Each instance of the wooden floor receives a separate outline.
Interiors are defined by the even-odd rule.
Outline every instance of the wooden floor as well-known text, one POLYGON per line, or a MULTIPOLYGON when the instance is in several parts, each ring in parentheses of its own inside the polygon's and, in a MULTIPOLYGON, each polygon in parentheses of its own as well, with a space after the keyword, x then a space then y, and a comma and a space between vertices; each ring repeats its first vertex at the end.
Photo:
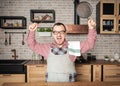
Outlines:
POLYGON ((48 82, 50 83, 41 82, 39 83, 5 83, 1 86, 120 86, 120 82, 103 82, 105 83, 101 82, 80 82, 66 83, 59 83, 61 82, 57 83, 57 82, 52 83, 48 82))

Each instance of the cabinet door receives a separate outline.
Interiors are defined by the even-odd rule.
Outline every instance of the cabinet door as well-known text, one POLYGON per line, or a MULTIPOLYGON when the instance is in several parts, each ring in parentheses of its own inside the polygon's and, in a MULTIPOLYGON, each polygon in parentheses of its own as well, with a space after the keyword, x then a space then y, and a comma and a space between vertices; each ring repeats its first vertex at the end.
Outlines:
POLYGON ((117 16, 118 14, 117 20, 118 18, 117 22, 118 26, 117 24, 117 30, 116 30, 120 35, 120 0, 117 0, 117 16))
POLYGON ((120 81, 120 65, 104 65, 103 68, 103 81, 120 81))
POLYGON ((0 74, 0 84, 7 82, 25 82, 25 74, 0 74))
POLYGON ((100 33, 105 34, 120 34, 120 1, 118 0, 101 0, 100 3, 100 33))
POLYGON ((102 77, 102 66, 100 65, 93 65, 93 81, 101 81, 102 77))
POLYGON ((100 32, 104 34, 104 33, 109 34, 114 34, 116 31, 116 26, 117 22, 116 24, 116 18, 114 17, 108 18, 110 17, 102 17, 101 19, 101 23, 100 28, 101 26, 100 32))
POLYGON ((91 81, 91 65, 76 65, 77 78, 76 79, 77 82, 82 81, 91 81))
POLYGON ((29 65, 31 66, 27 66, 27 82, 36 82, 45 81, 46 77, 45 78, 46 70, 46 66, 44 65, 29 65))
POLYGON ((100 3, 100 13, 101 17, 109 17, 107 16, 112 17, 116 15, 116 0, 101 0, 100 3))

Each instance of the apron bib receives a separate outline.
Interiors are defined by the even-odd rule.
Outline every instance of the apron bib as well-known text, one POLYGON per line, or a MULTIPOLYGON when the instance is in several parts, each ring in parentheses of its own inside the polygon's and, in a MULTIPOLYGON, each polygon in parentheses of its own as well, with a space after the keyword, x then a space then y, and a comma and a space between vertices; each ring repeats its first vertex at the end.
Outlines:
POLYGON ((76 75, 75 66, 74 62, 73 62, 70 60, 68 52, 66 53, 68 54, 60 55, 55 55, 51 52, 50 51, 49 56, 47 60, 47 70, 46 81, 49 82, 71 82, 75 81, 75 77, 74 76, 76 75))

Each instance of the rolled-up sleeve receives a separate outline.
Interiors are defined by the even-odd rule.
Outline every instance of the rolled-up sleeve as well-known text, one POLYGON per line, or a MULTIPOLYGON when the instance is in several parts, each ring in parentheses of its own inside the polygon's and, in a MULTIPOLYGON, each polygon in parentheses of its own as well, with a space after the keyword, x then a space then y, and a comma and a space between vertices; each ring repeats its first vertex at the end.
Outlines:
POLYGON ((81 53, 84 53, 93 48, 94 48, 95 42, 96 42, 97 34, 96 29, 89 29, 88 36, 86 40, 82 42, 80 42, 81 49, 81 53))

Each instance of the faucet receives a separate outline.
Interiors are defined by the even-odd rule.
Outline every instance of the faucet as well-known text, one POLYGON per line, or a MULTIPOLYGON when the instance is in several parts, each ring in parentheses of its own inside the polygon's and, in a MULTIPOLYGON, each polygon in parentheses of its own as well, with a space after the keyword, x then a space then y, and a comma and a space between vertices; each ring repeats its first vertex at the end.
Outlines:
POLYGON ((14 52, 14 55, 11 56, 14 58, 15 61, 18 56, 16 54, 16 49, 13 49, 10 51, 14 52))

